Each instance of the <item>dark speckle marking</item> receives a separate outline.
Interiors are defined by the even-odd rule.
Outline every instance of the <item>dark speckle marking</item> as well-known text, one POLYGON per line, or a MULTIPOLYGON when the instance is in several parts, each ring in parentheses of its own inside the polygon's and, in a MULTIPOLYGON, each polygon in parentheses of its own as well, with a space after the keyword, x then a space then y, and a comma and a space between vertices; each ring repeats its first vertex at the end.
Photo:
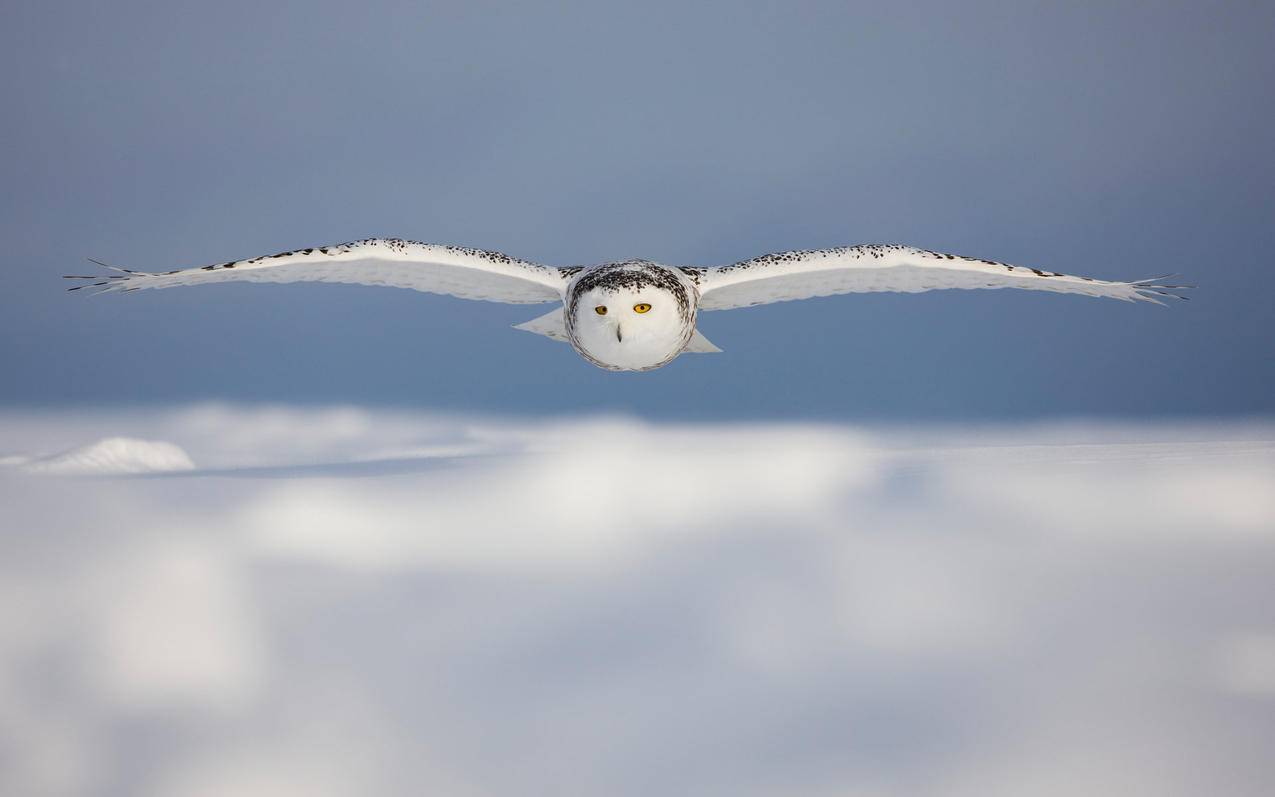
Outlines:
POLYGON ((687 267, 679 267, 680 271, 687 276, 697 285, 699 285, 703 276, 705 270, 701 268, 687 267))
POLYGON ((590 290, 637 290, 649 286, 672 294, 678 303, 680 315, 685 319, 692 318, 694 313, 689 292, 671 269, 641 260, 635 260, 602 265, 586 272, 573 287, 569 301, 568 318, 573 318, 579 297, 590 290))

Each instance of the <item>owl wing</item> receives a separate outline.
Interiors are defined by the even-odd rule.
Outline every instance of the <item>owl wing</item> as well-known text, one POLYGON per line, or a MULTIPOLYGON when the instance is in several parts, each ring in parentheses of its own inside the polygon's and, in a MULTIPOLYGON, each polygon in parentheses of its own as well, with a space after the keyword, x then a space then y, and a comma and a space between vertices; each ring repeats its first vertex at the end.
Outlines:
POLYGON ((253 258, 165 272, 150 273, 105 266, 119 273, 105 276, 71 276, 67 278, 91 281, 71 289, 96 288, 101 292, 128 291, 235 281, 278 283, 321 282, 400 287, 470 299, 519 304, 561 301, 569 278, 562 270, 520 260, 497 252, 392 239, 369 239, 350 243, 297 250, 253 258))
POLYGON ((846 293, 881 292, 918 292, 950 288, 1015 288, 1113 298, 1127 301, 1140 300, 1164 304, 1155 297, 1186 298, 1165 291, 1189 287, 1157 284, 1161 278, 1129 282, 1107 281, 896 245, 869 245, 771 254, 720 268, 698 270, 701 310, 717 310, 846 293))

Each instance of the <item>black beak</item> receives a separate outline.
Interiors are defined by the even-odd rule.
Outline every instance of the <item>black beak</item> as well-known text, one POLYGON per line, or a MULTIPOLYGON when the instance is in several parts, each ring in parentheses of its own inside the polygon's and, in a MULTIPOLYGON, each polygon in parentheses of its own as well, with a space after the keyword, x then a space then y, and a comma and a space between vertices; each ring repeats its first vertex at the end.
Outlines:
POLYGON ((616 333, 617 341, 622 342, 622 333, 620 325, 617 325, 616 329, 616 333))

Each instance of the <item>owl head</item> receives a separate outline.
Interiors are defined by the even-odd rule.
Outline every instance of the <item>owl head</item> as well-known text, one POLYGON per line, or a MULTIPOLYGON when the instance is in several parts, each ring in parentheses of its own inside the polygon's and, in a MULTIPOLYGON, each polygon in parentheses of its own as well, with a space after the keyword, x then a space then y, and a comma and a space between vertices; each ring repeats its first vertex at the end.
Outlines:
POLYGON ((580 354, 601 367, 613 370, 650 370, 666 364, 683 351, 695 330, 695 304, 692 291, 674 270, 645 261, 625 261, 589 271, 571 288, 567 308, 567 328, 571 343, 580 354))

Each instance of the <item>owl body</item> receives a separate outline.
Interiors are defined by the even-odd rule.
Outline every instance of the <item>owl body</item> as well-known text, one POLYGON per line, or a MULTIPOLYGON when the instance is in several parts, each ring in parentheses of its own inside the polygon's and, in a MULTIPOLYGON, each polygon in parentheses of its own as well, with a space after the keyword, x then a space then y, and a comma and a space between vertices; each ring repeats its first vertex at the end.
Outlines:
POLYGON ((699 294, 692 272, 643 260, 628 260, 586 267, 573 277, 567 288, 563 311, 567 339, 575 350, 588 361, 607 370, 647 371, 666 365, 685 350, 695 334, 699 294))

